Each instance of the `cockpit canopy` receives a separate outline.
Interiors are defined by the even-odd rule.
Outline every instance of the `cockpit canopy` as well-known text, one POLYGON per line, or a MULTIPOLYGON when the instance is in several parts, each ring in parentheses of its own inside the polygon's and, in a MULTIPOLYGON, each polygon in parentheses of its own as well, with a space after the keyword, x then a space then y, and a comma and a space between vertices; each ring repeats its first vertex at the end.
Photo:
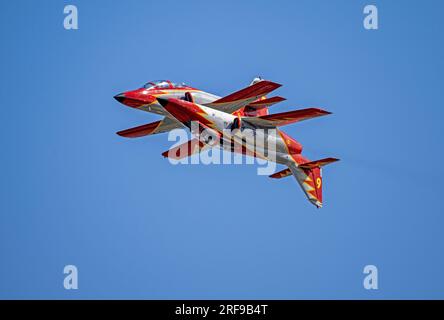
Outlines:
POLYGON ((187 87, 185 83, 175 84, 177 83, 172 83, 171 81, 167 80, 154 80, 156 81, 151 81, 147 83, 143 86, 143 88, 148 89, 168 89, 179 88, 183 88, 187 87))

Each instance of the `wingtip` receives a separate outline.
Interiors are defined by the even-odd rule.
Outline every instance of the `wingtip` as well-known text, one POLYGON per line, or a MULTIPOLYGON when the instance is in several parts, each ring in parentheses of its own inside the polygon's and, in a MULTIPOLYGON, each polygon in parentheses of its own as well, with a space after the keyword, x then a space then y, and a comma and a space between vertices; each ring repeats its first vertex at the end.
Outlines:
POLYGON ((126 139, 127 135, 126 137, 125 132, 127 130, 124 130, 116 132, 116 134, 122 137, 125 137, 126 139))
POLYGON ((324 115, 331 115, 333 112, 328 111, 320 108, 312 108, 315 109, 319 114, 324 115))
POLYGON ((270 84, 271 84, 277 88, 282 86, 282 84, 272 81, 268 80, 263 80, 265 81, 270 84))
POLYGON ((282 84, 269 80, 265 80, 265 79, 263 80, 258 82, 253 85, 256 86, 260 87, 267 86, 271 86, 271 88, 272 88, 270 92, 277 89, 278 88, 282 86, 282 84))
POLYGON ((135 138, 139 136, 134 135, 129 132, 127 131, 129 130, 125 130, 117 132, 116 133, 116 134, 122 137, 127 138, 135 138))

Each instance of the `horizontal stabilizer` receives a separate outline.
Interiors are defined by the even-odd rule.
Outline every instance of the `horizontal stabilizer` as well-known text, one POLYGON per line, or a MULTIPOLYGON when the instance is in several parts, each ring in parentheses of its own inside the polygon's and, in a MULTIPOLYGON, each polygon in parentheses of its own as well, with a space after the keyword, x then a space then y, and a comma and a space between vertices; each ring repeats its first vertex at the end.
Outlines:
POLYGON ((257 127, 269 128, 282 126, 301 121, 330 114, 331 112, 316 108, 309 108, 305 109, 297 110, 292 111, 274 114, 266 115, 258 117, 245 117, 241 120, 248 122, 257 127))
POLYGON ((309 162, 305 163, 299 165, 300 168, 307 169, 312 169, 317 167, 321 167, 337 161, 339 161, 339 159, 329 157, 331 158, 326 158, 309 162))
POLYGON ((283 170, 273 174, 269 176, 270 178, 279 179, 289 176, 292 174, 291 170, 288 168, 287 168, 283 170))
POLYGON ((262 80, 252 85, 212 102, 205 105, 227 113, 231 114, 241 108, 246 106, 267 94, 280 87, 282 85, 266 80, 262 80))
POLYGON ((182 124, 176 121, 169 118, 165 118, 162 120, 128 129, 117 132, 117 134, 123 137, 132 138, 142 137, 143 136, 156 134, 170 131, 174 129, 182 127, 182 124))

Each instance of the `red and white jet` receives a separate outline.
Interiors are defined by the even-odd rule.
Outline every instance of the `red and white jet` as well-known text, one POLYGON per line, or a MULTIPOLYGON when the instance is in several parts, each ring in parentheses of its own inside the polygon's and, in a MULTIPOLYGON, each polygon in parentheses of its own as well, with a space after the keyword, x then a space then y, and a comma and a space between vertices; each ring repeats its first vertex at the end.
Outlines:
POLYGON ((279 96, 268 98, 264 96, 282 85, 255 77, 250 86, 224 97, 220 97, 191 87, 184 84, 176 84, 169 81, 156 81, 148 82, 142 88, 118 94, 114 98, 118 101, 130 107, 165 116, 162 120, 117 132, 120 136, 132 138, 167 132, 177 128, 192 128, 192 123, 197 124, 198 136, 181 145, 164 152, 163 156, 175 159, 181 159, 200 152, 205 149, 216 145, 226 150, 236 152, 264 159, 285 165, 287 168, 270 176, 277 179, 293 175, 302 188, 309 201, 317 207, 322 207, 322 166, 337 161, 337 158, 327 158, 315 161, 311 161, 301 155, 302 145, 294 139, 283 132, 278 127, 313 118, 330 114, 330 112, 315 108, 310 108, 274 114, 269 114, 268 107, 286 99, 279 96), (242 132, 246 129, 251 130, 256 138, 253 142, 243 139, 242 132))

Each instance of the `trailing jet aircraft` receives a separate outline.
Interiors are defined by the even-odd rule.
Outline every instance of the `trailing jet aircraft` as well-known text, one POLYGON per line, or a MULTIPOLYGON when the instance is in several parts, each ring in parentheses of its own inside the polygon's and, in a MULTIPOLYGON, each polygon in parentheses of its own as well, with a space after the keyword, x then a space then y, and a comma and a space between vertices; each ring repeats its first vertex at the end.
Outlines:
POLYGON ((162 120, 117 132, 121 136, 131 138, 146 136, 170 131, 177 128, 198 129, 197 136, 181 145, 162 153, 163 156, 178 160, 198 153, 216 145, 226 150, 264 159, 285 165, 287 168, 270 176, 275 179, 280 179, 290 175, 294 176, 310 202, 318 208, 322 207, 322 167, 339 160, 335 158, 328 158, 312 161, 302 156, 302 145, 294 139, 283 132, 278 127, 321 116, 330 114, 330 112, 315 108, 310 108, 274 114, 269 114, 268 107, 286 99, 278 96, 269 98, 265 96, 282 85, 256 77, 249 86, 227 96, 222 97, 190 87, 184 84, 176 84, 167 80, 149 82, 141 88, 119 94, 113 97, 118 101, 130 107, 165 116, 162 120), (243 134, 247 129, 254 134, 255 140, 251 143, 243 134))

